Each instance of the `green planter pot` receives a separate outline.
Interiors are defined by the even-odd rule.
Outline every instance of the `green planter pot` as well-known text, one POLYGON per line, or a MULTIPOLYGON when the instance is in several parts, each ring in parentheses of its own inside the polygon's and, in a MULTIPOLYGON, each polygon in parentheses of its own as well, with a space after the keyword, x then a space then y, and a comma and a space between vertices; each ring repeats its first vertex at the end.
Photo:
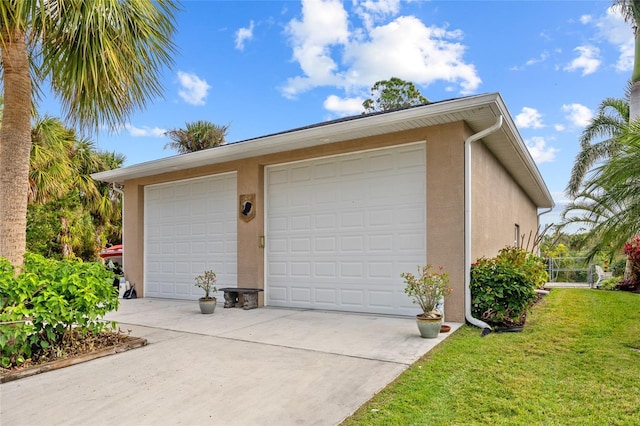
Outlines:
POLYGON ((199 306, 202 314, 213 314, 217 303, 217 299, 215 298, 206 299, 204 298, 200 298, 199 301, 199 306))
POLYGON ((442 322, 442 317, 434 319, 421 317, 421 315, 416 315, 416 321, 421 337, 426 338, 437 338, 439 334, 442 322))

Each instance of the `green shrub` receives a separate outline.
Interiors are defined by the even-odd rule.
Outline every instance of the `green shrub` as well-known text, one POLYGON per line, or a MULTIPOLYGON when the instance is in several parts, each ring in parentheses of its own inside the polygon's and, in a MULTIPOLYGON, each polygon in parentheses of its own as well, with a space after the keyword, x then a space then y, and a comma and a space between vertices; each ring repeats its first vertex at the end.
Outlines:
POLYGON ((623 280, 623 276, 612 276, 614 277, 610 277, 603 280, 599 283, 598 288, 606 290, 615 290, 619 282, 623 280))
POLYGON ((617 260, 612 264, 610 269, 614 277, 615 276, 623 276, 625 271, 626 265, 627 260, 623 258, 617 260))
POLYGON ((507 247, 499 252, 498 256, 492 259, 482 258, 472 265, 470 287, 472 298, 472 314, 491 325, 512 327, 523 324, 527 310, 537 298, 536 289, 544 286, 548 278, 543 259, 542 259, 520 248, 507 247))
POLYGON ((35 254, 26 254, 22 273, 14 277, 14 268, 6 259, 0 258, 0 321, 3 325, 0 334, 0 365, 7 367, 19 365, 36 353, 50 350, 64 339, 73 339, 72 326, 83 335, 89 332, 99 333, 106 329, 115 329, 116 324, 101 321, 105 314, 117 308, 119 303, 117 290, 112 284, 114 274, 98 263, 75 261, 59 261, 45 258, 35 254))
POLYGON ((543 258, 537 256, 523 249, 515 247, 505 247, 499 251, 497 258, 499 262, 512 265, 525 274, 526 278, 537 288, 543 288, 549 280, 549 277, 546 264, 543 258))

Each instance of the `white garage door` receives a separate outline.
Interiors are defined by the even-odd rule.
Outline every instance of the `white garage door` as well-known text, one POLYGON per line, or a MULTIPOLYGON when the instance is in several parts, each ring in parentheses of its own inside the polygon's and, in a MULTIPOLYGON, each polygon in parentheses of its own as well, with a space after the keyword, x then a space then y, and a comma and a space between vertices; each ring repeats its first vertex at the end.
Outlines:
POLYGON ((426 143, 421 143, 270 167, 266 169, 267 191, 267 305, 389 314, 412 315, 420 312, 404 293, 404 285, 399 273, 414 270, 426 260, 426 143))
POLYGON ((184 299, 196 299, 205 295, 203 290, 194 286, 194 277, 211 268, 218 276, 218 287, 237 286, 237 225, 236 212, 237 182, 235 173, 225 174, 145 187, 145 198, 144 221, 145 255, 144 268, 145 296, 184 299))

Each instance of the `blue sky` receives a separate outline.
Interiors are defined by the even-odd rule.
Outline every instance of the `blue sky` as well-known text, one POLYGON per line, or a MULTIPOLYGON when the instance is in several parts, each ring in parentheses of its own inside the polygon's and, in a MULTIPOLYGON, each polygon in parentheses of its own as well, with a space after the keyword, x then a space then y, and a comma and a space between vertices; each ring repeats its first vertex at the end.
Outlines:
MULTIPOLYGON (((92 136, 99 148, 125 154, 128 165, 176 155, 164 147, 168 140, 164 132, 200 119, 230 126, 229 143, 359 113, 373 82, 395 76, 415 83, 424 95, 432 101, 500 91, 557 204, 556 211, 543 217, 545 222, 558 222, 558 212, 566 201, 564 191, 578 147, 579 136, 602 100, 608 97, 623 98, 633 59, 633 36, 631 27, 610 9, 612 1, 428 1, 370 0, 360 1, 306 0, 298 1, 183 1, 177 22, 175 66, 163 74, 164 98, 153 100, 145 111, 136 112, 125 126, 115 131, 106 130, 92 136)), ((39 112, 61 116, 54 98, 49 98, 40 105, 39 112)))

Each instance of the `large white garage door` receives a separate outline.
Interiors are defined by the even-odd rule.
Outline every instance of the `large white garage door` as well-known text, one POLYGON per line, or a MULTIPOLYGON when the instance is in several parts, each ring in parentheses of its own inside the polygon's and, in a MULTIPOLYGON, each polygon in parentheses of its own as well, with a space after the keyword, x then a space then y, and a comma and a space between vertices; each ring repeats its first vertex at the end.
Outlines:
POLYGON ((204 296, 203 290, 194 286, 194 277, 209 269, 214 270, 218 277, 218 287, 237 286, 237 225, 236 212, 237 182, 235 173, 219 175, 145 187, 144 229, 145 249, 144 271, 145 296, 184 299, 195 299, 204 296))
POLYGON ((389 314, 413 315, 420 312, 404 293, 404 285, 399 273, 416 270, 417 265, 426 263, 426 143, 421 143, 270 167, 266 169, 267 192, 267 266, 266 301, 267 305, 389 314))

